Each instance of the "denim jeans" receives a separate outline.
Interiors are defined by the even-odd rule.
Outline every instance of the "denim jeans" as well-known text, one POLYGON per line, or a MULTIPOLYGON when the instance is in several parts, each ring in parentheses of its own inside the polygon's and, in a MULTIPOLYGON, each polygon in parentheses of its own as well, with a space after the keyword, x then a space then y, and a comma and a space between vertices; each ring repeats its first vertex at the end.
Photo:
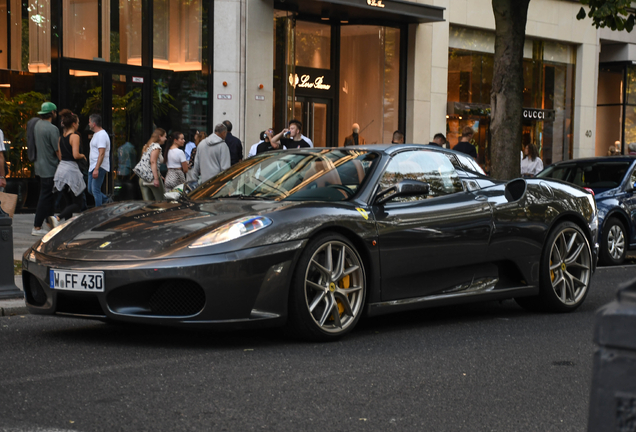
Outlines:
POLYGON ((92 171, 89 171, 88 176, 88 185, 87 189, 90 194, 93 195, 95 202, 95 207, 101 206, 108 198, 108 196, 102 193, 101 188, 107 171, 100 167, 99 170, 98 178, 94 179, 92 175, 92 171))

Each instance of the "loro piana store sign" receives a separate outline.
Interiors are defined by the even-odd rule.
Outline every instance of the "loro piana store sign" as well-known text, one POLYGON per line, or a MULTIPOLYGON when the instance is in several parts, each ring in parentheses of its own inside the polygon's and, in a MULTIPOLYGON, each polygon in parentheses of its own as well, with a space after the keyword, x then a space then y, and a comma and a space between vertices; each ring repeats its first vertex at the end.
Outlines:
POLYGON ((296 67, 294 73, 289 73, 289 84, 295 88, 296 94, 300 96, 317 97, 332 97, 334 91, 337 87, 334 83, 335 80, 333 71, 326 69, 319 69, 303 67, 296 67))
POLYGON ((305 74, 301 75, 295 74, 294 75, 290 74, 289 79, 290 85, 299 88, 311 89, 324 90, 328 90, 332 87, 330 84, 326 84, 324 75, 320 76, 313 77, 309 74, 305 74))

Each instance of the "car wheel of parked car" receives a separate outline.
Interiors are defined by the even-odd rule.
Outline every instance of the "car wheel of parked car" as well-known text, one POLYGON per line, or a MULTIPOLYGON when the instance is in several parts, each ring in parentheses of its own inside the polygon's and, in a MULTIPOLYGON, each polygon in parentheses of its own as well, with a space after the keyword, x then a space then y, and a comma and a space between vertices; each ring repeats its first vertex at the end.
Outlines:
POLYGON ((618 265, 623 263, 626 255, 626 231, 622 222, 615 218, 611 218, 604 224, 601 244, 600 259, 601 264, 606 265, 618 265))
POLYGON ((362 315, 366 291, 366 279, 362 260, 356 249, 345 237, 335 233, 325 233, 312 240, 305 249, 298 262, 290 290, 289 312, 287 328, 294 335, 306 340, 323 341, 336 340, 352 330, 362 315))
POLYGON ((562 222, 551 231, 545 244, 540 263, 540 272, 539 279, 540 291, 538 296, 516 298, 517 303, 526 309, 558 312, 566 312, 573 311, 581 305, 587 295, 590 283, 592 271, 592 257, 590 245, 581 228, 571 222, 562 222))

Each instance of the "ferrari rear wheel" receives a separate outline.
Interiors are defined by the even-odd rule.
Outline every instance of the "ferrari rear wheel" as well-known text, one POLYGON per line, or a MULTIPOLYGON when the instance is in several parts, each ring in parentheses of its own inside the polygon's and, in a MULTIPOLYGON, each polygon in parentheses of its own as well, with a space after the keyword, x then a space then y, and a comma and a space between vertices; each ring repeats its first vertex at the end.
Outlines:
POLYGON ((316 341, 325 341, 336 340, 352 330, 362 314, 366 291, 366 280, 362 260, 356 249, 345 237, 335 233, 328 233, 319 236, 310 242, 299 260, 290 291, 288 330, 302 339, 316 341))
POLYGON ((531 309, 537 309, 555 312, 566 312, 573 311, 581 305, 588 293, 592 271, 592 256, 589 242, 580 227, 570 222, 563 222, 555 227, 548 237, 540 263, 540 296, 515 299, 521 306, 531 309))
POLYGON ((626 251, 626 231, 624 226, 621 221, 616 218, 610 218, 604 225, 601 243, 600 260, 603 265, 619 265, 624 262, 626 251))

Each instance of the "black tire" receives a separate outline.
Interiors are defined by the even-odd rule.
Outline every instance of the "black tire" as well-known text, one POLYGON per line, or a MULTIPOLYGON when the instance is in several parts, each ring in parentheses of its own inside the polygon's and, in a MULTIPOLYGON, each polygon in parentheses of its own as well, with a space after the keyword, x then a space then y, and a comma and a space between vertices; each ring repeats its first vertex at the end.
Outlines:
POLYGON ((546 241, 541 258, 539 280, 540 291, 538 296, 515 298, 516 302, 524 308, 534 311, 538 310, 552 312, 570 312, 578 308, 586 298, 590 285, 592 270, 592 257, 591 250, 588 240, 580 227, 571 222, 561 222, 551 231, 546 241))
POLYGON ((288 312, 287 332, 293 336, 307 341, 335 341, 354 329, 363 312, 366 293, 366 277, 362 260, 356 249, 347 238, 336 233, 323 233, 310 241, 298 261, 290 289, 288 312), (329 268, 329 255, 331 259, 331 268, 329 268))
POLYGON ((625 259, 627 248, 626 238, 627 239, 625 227, 619 219, 615 218, 609 218, 605 223, 603 227, 603 232, 601 241, 600 260, 600 264, 609 266, 614 265, 619 265, 623 263, 625 259))

